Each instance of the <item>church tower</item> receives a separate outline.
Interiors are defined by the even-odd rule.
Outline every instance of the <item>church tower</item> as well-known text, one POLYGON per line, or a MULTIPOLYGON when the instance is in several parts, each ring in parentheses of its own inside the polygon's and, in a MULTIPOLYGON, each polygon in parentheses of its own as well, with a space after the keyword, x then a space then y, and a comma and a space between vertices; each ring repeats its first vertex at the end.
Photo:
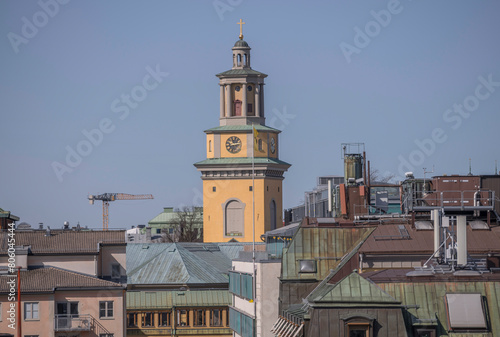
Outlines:
POLYGON ((203 233, 205 242, 226 242, 233 239, 242 242, 252 242, 253 226, 255 222, 255 240, 260 242, 260 236, 268 231, 282 226, 282 188, 283 174, 291 165, 279 159, 279 145, 278 136, 280 131, 265 125, 264 100, 264 80, 268 75, 251 69, 250 46, 243 40, 242 27, 243 23, 240 19, 240 35, 232 50, 232 69, 218 74, 220 89, 220 111, 219 126, 206 130, 206 145, 207 159, 193 165, 202 173, 203 187, 203 233))

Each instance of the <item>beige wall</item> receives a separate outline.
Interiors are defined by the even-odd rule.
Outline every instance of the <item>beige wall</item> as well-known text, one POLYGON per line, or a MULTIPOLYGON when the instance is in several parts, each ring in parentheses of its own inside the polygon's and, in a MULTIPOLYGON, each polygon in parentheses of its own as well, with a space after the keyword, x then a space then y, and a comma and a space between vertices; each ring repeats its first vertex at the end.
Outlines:
MULTIPOLYGON (((44 256, 38 255, 39 256, 28 255, 28 266, 51 266, 63 269, 75 271, 80 273, 84 273, 89 275, 96 276, 97 265, 96 261, 96 257, 93 255, 42 255, 44 256)), ((8 262, 7 261, 8 257, 3 255, 0 259, 0 267, 7 267, 8 262)))
POLYGON ((105 246, 101 247, 102 251, 101 250, 102 258, 102 263, 100 260, 100 270, 102 270, 101 277, 111 277, 112 271, 112 264, 116 263, 120 264, 120 271, 122 276, 126 276, 126 246, 125 245, 121 246, 105 246))
MULTIPOLYGON (((38 335, 41 337, 53 336, 54 330, 54 309, 53 294, 49 294, 45 295, 23 295, 21 307, 22 309, 21 314, 16 313, 16 320, 24 315, 24 303, 29 302, 39 302, 39 320, 24 320, 23 318, 21 322, 22 326, 22 335, 38 335)), ((0 332, 16 335, 17 331, 7 327, 11 323, 7 320, 8 316, 7 310, 9 310, 10 303, 7 295, 0 296, 1 308, 1 313, 0 332)), ((17 320, 16 322, 16 330, 17 328, 17 320)))
MULTIPOLYGON (((124 290, 98 290, 84 291, 62 291, 55 294, 31 295, 23 295, 21 308, 22 310, 21 314, 17 313, 16 318, 20 317, 24 318, 24 303, 29 302, 39 302, 39 320, 26 320, 22 319, 22 335, 37 335, 40 337, 50 337, 54 336, 54 323, 56 303, 60 301, 75 301, 79 302, 79 315, 89 314, 99 321, 101 325, 111 332, 116 336, 125 336, 125 315, 124 290), (111 319, 99 319, 99 301, 114 301, 114 317, 111 319)), ((9 302, 7 294, 0 296, 1 308, 0 332, 7 332, 16 335, 17 330, 12 330, 7 326, 11 323, 7 320, 8 316, 7 311, 11 302, 9 302)))

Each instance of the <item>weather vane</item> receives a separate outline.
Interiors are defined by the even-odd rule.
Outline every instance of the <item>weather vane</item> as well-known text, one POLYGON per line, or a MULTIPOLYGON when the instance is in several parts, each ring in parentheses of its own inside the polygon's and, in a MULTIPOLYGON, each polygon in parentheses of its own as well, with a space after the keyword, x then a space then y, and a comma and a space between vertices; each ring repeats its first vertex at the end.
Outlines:
POLYGON ((236 24, 240 25, 240 32, 239 39, 242 40, 243 40, 242 27, 243 23, 244 24, 246 23, 241 21, 243 20, 241 18, 240 21, 236 24))

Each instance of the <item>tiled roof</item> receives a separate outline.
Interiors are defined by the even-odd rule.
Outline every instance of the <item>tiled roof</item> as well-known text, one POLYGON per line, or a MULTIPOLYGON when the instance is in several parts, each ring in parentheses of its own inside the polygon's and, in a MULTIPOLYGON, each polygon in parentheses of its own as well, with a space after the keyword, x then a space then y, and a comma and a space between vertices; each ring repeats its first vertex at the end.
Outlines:
MULTIPOLYGON (((33 293, 44 292, 52 292, 56 289, 59 290, 71 288, 78 288, 82 289, 87 288, 95 288, 99 289, 104 288, 113 288, 120 289, 124 288, 121 284, 101 279, 87 275, 69 271, 53 267, 41 267, 28 270, 21 271, 21 292, 33 293)), ((0 293, 8 293, 10 289, 7 280, 13 279, 13 275, 0 275, 0 293)))
MULTIPOLYGON (((46 236, 46 230, 34 230, 30 231, 15 231, 16 246, 26 246, 31 245, 31 254, 71 254, 94 253, 98 253, 98 243, 121 243, 125 244, 125 230, 113 230, 105 231, 93 230, 89 231, 83 230, 79 231, 65 230, 50 230, 51 236, 46 236)), ((8 232, 4 231, 0 233, 0 254, 6 254, 8 239, 8 232)))
POLYGON ((238 250, 243 250, 244 244, 231 244, 222 244, 220 248, 218 243, 159 243, 155 244, 127 244, 127 258, 128 284, 228 284, 228 279, 225 274, 231 267, 231 257, 237 254, 238 250))
MULTIPOLYGON (((399 225, 388 224, 378 226, 369 238, 368 238, 360 249, 360 252, 367 254, 385 254, 389 253, 394 254, 431 254, 434 252, 433 239, 434 234, 432 230, 416 230, 410 225, 403 225, 409 236, 406 237, 402 235, 399 229, 399 225)), ((494 227, 490 230, 473 230, 467 225, 467 248, 470 253, 475 253, 500 252, 500 227, 494 227)))

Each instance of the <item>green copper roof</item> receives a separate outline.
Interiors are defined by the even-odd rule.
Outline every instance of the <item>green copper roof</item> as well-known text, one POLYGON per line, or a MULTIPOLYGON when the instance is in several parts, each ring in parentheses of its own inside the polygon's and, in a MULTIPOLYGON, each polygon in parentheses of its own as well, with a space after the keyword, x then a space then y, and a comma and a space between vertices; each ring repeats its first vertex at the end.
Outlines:
POLYGON ((242 40, 238 40, 234 45, 234 47, 249 47, 248 43, 246 41, 242 40))
POLYGON ((316 304, 327 303, 331 306, 332 304, 338 306, 355 306, 357 307, 361 305, 400 305, 400 302, 385 292, 374 283, 361 277, 357 272, 353 272, 336 284, 331 284, 327 282, 323 283, 314 290, 308 297, 312 302, 314 306, 316 304))
POLYGON ((204 131, 206 133, 230 132, 237 131, 237 132, 246 131, 250 133, 254 127, 258 132, 269 132, 280 133, 281 131, 264 125, 256 124, 254 125, 232 125, 220 126, 209 129, 204 131))
POLYGON ((249 68, 248 69, 244 68, 246 69, 232 69, 215 75, 218 77, 231 76, 239 76, 256 75, 262 77, 266 77, 269 75, 254 70, 249 68))
MULTIPOLYGON (((252 158, 244 157, 246 158, 213 158, 198 162, 193 165, 197 167, 199 166, 214 165, 252 165, 252 158)), ((265 164, 272 165, 284 165, 290 168, 291 164, 277 159, 265 157, 257 157, 253 160, 255 165, 261 165, 265 164)))
POLYGON ((231 298, 228 290, 201 290, 179 291, 175 290, 169 291, 151 291, 128 291, 126 295, 127 305, 127 310, 148 310, 169 309, 173 307, 186 306, 204 306, 202 307, 211 306, 226 306, 231 304, 231 298))

